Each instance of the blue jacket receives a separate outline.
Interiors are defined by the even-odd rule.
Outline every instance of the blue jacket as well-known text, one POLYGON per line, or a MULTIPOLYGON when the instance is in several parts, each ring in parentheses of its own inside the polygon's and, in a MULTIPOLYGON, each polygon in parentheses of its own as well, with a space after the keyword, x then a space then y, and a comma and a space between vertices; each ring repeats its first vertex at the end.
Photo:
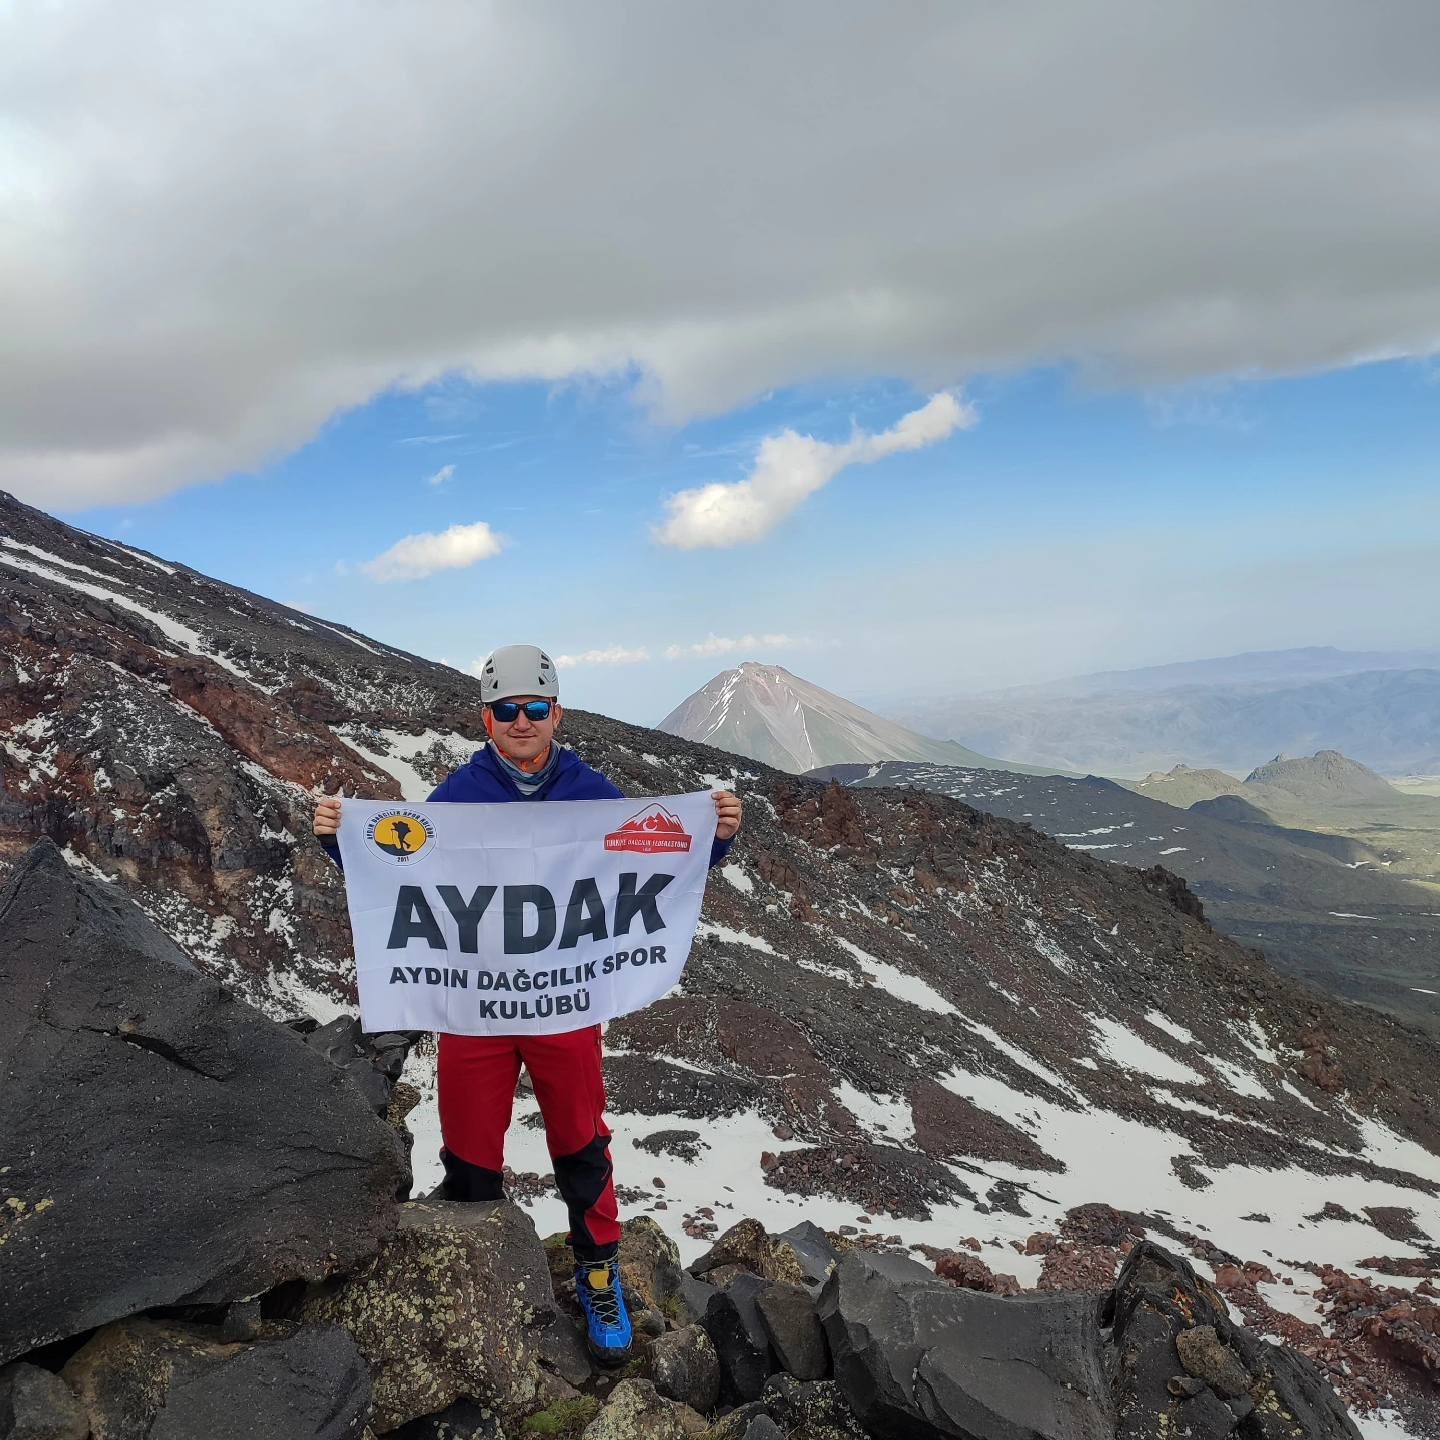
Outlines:
MULTIPOLYGON (((557 763, 541 788, 529 797, 522 794, 495 756, 493 747, 486 746, 433 790, 427 801, 453 803, 496 803, 523 800, 587 800, 624 798, 623 793, 603 774, 586 764, 573 749, 560 748, 557 763)), ((734 840, 717 839, 712 844, 710 866, 716 866, 730 853, 734 840)), ((332 859, 340 865, 338 842, 333 837, 322 837, 322 844, 332 859)))

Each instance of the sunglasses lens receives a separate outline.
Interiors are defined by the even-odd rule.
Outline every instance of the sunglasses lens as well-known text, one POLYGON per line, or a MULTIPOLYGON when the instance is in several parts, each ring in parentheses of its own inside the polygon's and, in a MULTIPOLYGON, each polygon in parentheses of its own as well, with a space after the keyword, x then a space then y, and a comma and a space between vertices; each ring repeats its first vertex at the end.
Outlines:
POLYGON ((530 721, 539 722, 549 717, 552 706, 549 700, 528 701, 522 706, 519 702, 507 701, 495 702, 491 708, 496 720, 505 724, 513 723, 517 719, 522 708, 530 721))

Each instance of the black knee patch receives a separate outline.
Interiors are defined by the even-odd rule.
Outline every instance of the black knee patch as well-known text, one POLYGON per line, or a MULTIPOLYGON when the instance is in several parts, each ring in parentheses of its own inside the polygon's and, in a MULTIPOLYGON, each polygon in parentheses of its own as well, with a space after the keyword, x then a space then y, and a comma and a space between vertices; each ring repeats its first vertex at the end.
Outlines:
POLYGON ((571 1243, 578 1258, 585 1262, 609 1258, 615 1252, 616 1246, 597 1246, 588 1228, 587 1213, 597 1203, 611 1178, 613 1168, 609 1153, 610 1137, 597 1134, 583 1149, 571 1155, 553 1158, 552 1163, 557 1187, 568 1208, 571 1233, 571 1243))
POLYGON ((503 1173, 472 1164, 442 1148, 441 1157, 445 1172, 441 1188, 442 1198, 454 1201, 495 1201, 503 1198, 503 1173))

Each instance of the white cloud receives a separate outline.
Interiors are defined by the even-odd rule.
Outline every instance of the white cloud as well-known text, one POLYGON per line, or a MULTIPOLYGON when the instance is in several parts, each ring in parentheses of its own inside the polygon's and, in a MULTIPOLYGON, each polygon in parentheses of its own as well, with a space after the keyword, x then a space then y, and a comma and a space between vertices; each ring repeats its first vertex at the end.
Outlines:
MULTIPOLYGON (((649 662, 656 657, 671 661, 741 653, 753 653, 793 647, 806 642, 783 634, 746 634, 734 637, 724 637, 711 634, 701 641, 669 644, 654 655, 649 646, 628 647, 616 645, 556 656, 557 665, 562 667, 627 665, 649 662)), ((482 662, 478 661, 472 667, 478 675, 482 662)))
MULTIPOLYGON (((260 464, 312 437, 329 417, 387 390, 457 374, 481 380, 639 375, 641 397, 667 421, 722 411, 780 384, 890 376, 931 391, 982 372, 1066 362, 1143 386, 1210 376, 1292 373, 1440 349, 1440 246, 1436 246, 1439 8, 1430 0, 1359 6, 1348 0, 1111 0, 913 7, 899 25, 889 8, 844 0, 799 0, 777 7, 636 3, 636 23, 617 27, 608 7, 435 0, 423 12, 377 0, 253 0, 241 26, 220 6, 149 0, 145 26, 112 0, 0 8, 0 487, 53 507, 135 501, 260 464)), ((462 405, 436 409, 436 431, 472 421, 462 405)))
POLYGON ((647 648, 625 648, 618 645, 605 648, 593 649, 573 654, 556 656, 556 665, 563 668, 579 666, 636 664, 648 661, 651 657, 647 648))
POLYGON ((752 653, 792 647, 803 642, 782 634, 747 634, 736 637, 723 637, 710 634, 704 641, 666 646, 664 657, 668 660, 702 658, 739 653, 752 653))
POLYGON ((850 440, 842 443, 825 442, 787 430, 762 442, 749 477, 736 482, 714 483, 673 495, 666 500, 667 518, 654 532, 659 543, 683 549, 731 546, 760 540, 805 501, 849 466, 874 462, 899 452, 924 448, 975 422, 974 411, 949 392, 942 392, 883 432, 873 435, 857 430, 850 440))
POLYGON ((423 533, 405 537, 383 553, 359 567, 372 580, 385 582, 420 579, 442 570, 463 568, 499 554, 506 542, 483 521, 467 525, 455 525, 441 533, 423 533))
POLYGON ((441 486, 450 480, 456 472, 456 466, 452 463, 444 466, 428 477, 428 483, 432 486, 441 486))

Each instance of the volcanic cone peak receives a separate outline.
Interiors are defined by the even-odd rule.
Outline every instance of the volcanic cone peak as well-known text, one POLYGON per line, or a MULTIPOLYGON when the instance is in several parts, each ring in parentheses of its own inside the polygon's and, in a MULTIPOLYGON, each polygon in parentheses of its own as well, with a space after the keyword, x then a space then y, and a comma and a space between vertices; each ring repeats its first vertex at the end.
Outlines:
POLYGON ((798 773, 840 763, 903 760, 1027 771, 1032 767, 992 760, 950 740, 927 738, 799 677, 780 666, 749 661, 719 674, 660 721, 659 730, 798 773))

